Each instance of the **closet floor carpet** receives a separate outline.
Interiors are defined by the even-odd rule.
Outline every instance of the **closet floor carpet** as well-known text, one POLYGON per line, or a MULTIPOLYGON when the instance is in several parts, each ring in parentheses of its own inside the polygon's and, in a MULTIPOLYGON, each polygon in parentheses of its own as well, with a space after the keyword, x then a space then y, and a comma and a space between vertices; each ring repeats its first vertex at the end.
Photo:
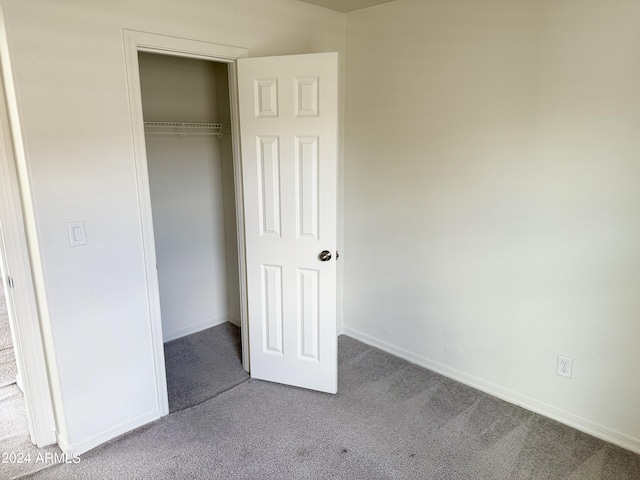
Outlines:
POLYGON ((168 395, 170 413, 197 405, 249 379, 249 374, 242 369, 240 328, 232 324, 226 323, 168 342, 164 345, 168 395))
MULTIPOLYGON (((177 412, 81 455, 81 463, 54 466, 33 474, 32 479, 226 479, 377 479, 498 480, 502 479, 629 480, 640 478, 640 456, 441 376, 342 335, 339 340, 339 390, 337 395, 324 394, 278 384, 249 379, 198 405, 177 412)), ((237 361, 232 368, 242 370, 237 361)))

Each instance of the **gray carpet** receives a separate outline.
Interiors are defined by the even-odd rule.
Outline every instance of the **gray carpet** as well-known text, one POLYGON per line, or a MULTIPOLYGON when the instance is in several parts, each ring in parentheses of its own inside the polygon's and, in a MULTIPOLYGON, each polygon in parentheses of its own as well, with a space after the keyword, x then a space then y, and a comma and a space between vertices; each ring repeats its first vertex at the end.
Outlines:
POLYGON ((224 324, 166 343, 164 348, 169 407, 171 413, 199 404, 248 379, 249 375, 242 369, 240 329, 229 323, 224 324))
POLYGON ((640 480, 640 456, 611 445, 553 421, 527 411, 343 336, 339 340, 339 392, 336 396, 250 379, 196 406, 179 411, 84 454, 79 464, 53 466, 28 477, 35 479, 332 479, 423 479, 498 480, 503 479, 640 480))
POLYGON ((17 386, 14 384, 0 388, 0 455, 7 455, 0 459, 0 480, 18 478, 24 475, 47 467, 50 462, 46 462, 46 454, 61 453, 57 445, 39 449, 31 443, 23 394, 17 386), (13 461, 9 454, 15 454, 14 460, 22 459, 21 462, 13 461))
POLYGON ((45 468, 47 463, 36 461, 38 454, 55 453, 60 452, 56 445, 42 449, 38 449, 31 443, 24 398, 22 393, 15 383, 17 370, 8 318, 6 300, 2 284, 0 280, 0 455, 7 455, 0 457, 0 479, 9 479, 45 468), (10 454, 16 455, 15 459, 29 459, 32 461, 12 462, 10 454))
POLYGON ((4 287, 0 280, 0 387, 11 385, 16 382, 17 368, 13 346, 8 315, 4 287))

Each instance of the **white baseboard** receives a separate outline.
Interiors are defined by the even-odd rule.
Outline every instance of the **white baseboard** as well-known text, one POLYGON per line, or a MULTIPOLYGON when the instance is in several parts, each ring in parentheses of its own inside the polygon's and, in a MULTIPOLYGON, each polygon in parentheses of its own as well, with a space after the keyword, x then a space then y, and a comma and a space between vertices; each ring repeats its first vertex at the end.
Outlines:
POLYGON ((227 316, 227 321, 232 324, 238 327, 241 327, 241 323, 239 319, 229 316, 228 318, 227 316))
POLYGON ((75 444, 69 442, 58 433, 56 435, 58 445, 62 451, 69 457, 74 455, 80 455, 116 437, 160 418, 161 414, 160 409, 156 409, 130 421, 108 430, 107 431, 75 444))
POLYGON ((62 450, 62 452, 69 456, 73 455, 74 451, 73 447, 71 445, 63 435, 62 435, 58 432, 56 432, 56 442, 61 450, 62 450))
POLYGON ((346 326, 341 329, 341 333, 425 368, 521 407, 552 419, 588 434, 640 454, 640 440, 552 406, 500 386, 431 360, 346 326))
POLYGON ((337 336, 339 336, 345 334, 344 326, 342 325, 338 325, 337 328, 337 336))
POLYGON ((22 377, 20 373, 19 372, 16 376, 16 384, 20 391, 24 393, 24 390, 22 377))
POLYGON ((228 315, 224 314, 209 320, 188 326, 172 332, 163 332, 163 342, 166 343, 166 342, 180 338, 224 323, 231 320, 228 315))

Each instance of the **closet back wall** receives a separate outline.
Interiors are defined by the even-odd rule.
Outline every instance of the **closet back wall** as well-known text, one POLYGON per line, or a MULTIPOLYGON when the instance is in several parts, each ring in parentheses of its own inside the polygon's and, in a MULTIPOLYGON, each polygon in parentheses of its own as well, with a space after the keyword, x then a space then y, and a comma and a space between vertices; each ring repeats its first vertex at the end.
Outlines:
MULTIPOLYGON (((229 149, 221 150, 221 142, 217 136, 164 134, 146 136, 147 157, 151 194, 162 315, 163 337, 166 342, 229 320, 227 268, 237 270, 237 263, 227 264, 225 241, 225 206, 223 194, 222 151, 229 155, 229 149)), ((222 122, 218 111, 219 97, 228 96, 228 84, 216 85, 216 63, 161 55, 140 53, 139 59, 145 121, 222 122)), ((227 214, 234 218, 235 211, 232 203, 227 214)))

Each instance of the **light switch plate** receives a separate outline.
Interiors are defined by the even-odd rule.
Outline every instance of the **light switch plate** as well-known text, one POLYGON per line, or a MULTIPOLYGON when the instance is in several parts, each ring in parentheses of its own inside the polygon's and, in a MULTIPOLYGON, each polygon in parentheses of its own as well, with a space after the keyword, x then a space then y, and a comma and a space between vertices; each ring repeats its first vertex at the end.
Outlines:
POLYGON ((77 221, 68 223, 69 238, 71 247, 75 247, 82 246, 87 244, 86 234, 84 221, 77 221))

